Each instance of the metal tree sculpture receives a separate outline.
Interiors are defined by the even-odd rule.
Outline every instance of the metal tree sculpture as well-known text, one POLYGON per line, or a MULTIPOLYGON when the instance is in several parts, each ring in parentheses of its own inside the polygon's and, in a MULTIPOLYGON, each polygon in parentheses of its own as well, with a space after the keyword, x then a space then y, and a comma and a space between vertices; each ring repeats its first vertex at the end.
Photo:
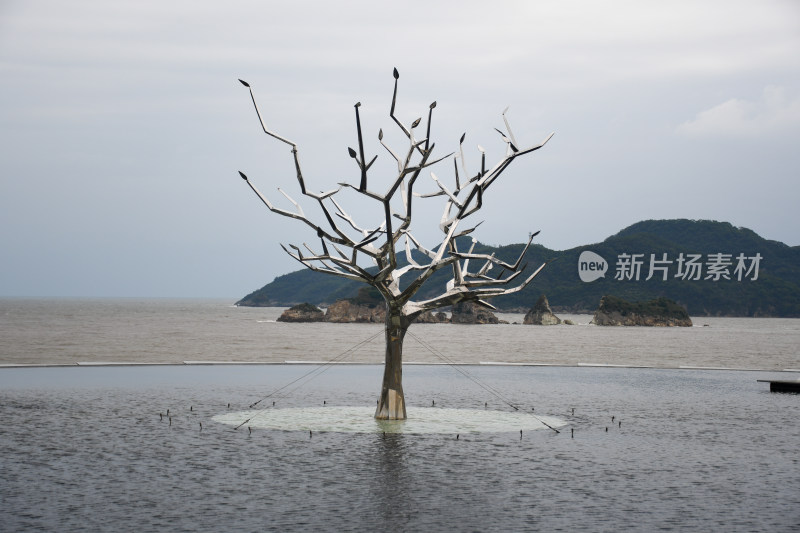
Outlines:
POLYGON ((268 209, 283 216, 304 222, 316 232, 321 250, 316 250, 304 243, 306 254, 296 245, 280 246, 291 256, 309 269, 367 283, 379 291, 386 303, 385 336, 386 342, 383 384, 375 415, 379 419, 406 419, 406 411, 402 383, 402 346, 407 327, 423 312, 463 302, 473 302, 494 309, 485 299, 520 291, 543 269, 544 264, 519 284, 510 286, 526 268, 521 261, 536 233, 532 234, 516 262, 509 264, 491 255, 473 253, 475 239, 467 252, 458 250, 457 238, 470 234, 478 225, 459 230, 461 223, 481 208, 485 192, 516 158, 541 148, 553 134, 536 146, 520 150, 505 116, 507 109, 502 114, 508 134, 497 130, 507 147, 505 156, 491 169, 486 169, 484 150, 478 145, 481 155, 481 171, 470 177, 464 163, 463 134, 459 143, 459 154, 452 153, 437 159, 432 158, 435 145, 429 141, 432 114, 437 102, 430 104, 425 138, 416 139, 415 132, 421 122, 421 117, 407 127, 395 117, 398 71, 393 72, 395 81, 390 116, 408 139, 409 145, 402 157, 384 143, 382 129, 378 134, 378 140, 397 163, 397 173, 388 184, 386 192, 381 194, 368 189, 368 173, 377 156, 366 162, 359 112, 360 103, 355 104, 358 150, 347 148, 360 169, 360 184, 339 183, 336 189, 316 194, 307 190, 301 170, 297 145, 266 128, 249 83, 239 80, 249 91, 263 131, 268 135, 291 146, 298 181, 301 193, 316 200, 325 220, 318 224, 306 216, 300 205, 283 191, 278 189, 295 207, 294 212, 278 208, 256 189, 244 173, 238 172, 268 209), (444 196, 444 211, 439 225, 444 237, 437 247, 426 250, 410 232, 414 196, 422 198, 444 196), (347 187, 382 205, 382 224, 374 228, 362 228, 342 207, 334 197, 347 187), (438 189, 435 193, 420 195, 413 191, 422 170, 452 156, 455 170, 455 188, 451 191, 431 172, 438 189), (412 297, 433 274, 443 268, 451 268, 453 275, 442 294, 424 301, 413 301, 412 297), (405 266, 398 265, 398 244, 404 240, 405 266), (400 277, 411 272, 417 276, 401 288, 400 277), (426 258, 420 261, 412 255, 411 244, 426 258), (494 267, 501 267, 501 272, 495 276, 488 275, 494 267), (470 260, 481 263, 481 267, 470 270, 470 260), (458 158, 465 176, 459 177, 458 158), (395 205, 398 194, 402 207, 395 205))

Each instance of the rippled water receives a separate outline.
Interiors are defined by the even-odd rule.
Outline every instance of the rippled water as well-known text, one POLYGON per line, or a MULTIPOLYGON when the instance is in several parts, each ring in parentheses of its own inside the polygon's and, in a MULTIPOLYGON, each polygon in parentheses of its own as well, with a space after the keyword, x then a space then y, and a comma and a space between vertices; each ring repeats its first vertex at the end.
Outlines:
MULTIPOLYGON (((800 522, 798 395, 770 394, 766 385, 755 381, 771 374, 754 372, 536 367, 469 367, 470 375, 497 388, 523 409, 557 417, 566 422, 559 435, 552 431, 481 432, 398 434, 374 432, 235 430, 213 418, 242 411, 274 389, 309 372, 301 365, 237 366, 94 367, 4 369, 0 374, 2 472, 0 522, 5 530, 277 531, 320 530, 375 530, 378 523, 397 531, 468 530, 580 530, 789 531, 800 522)), ((405 379, 409 410, 433 407, 506 410, 506 406, 448 366, 408 366, 405 379)), ((333 367, 289 397, 276 400, 276 409, 371 405, 375 401, 382 369, 376 365, 333 367)))
MULTIPOLYGON (((430 414, 437 431, 383 431, 370 416, 363 427, 343 431, 341 412, 370 414, 379 393, 382 366, 374 364, 328 366, 271 364, 249 365, 81 366, 0 369, 0 531, 428 531, 654 531, 794 531, 800 522, 800 395, 770 393, 762 379, 797 377, 780 369, 797 367, 798 321, 749 321, 745 319, 708 319, 710 327, 669 330, 634 328, 418 325, 411 331, 443 350, 460 360, 610 364, 720 366, 769 369, 763 372, 561 366, 460 366, 467 376, 446 365, 407 365, 403 373, 409 411, 430 414), (280 415, 279 430, 251 424, 235 431, 229 422, 262 407, 280 415), (561 422, 560 433, 512 422, 521 413, 561 422), (477 420, 477 413, 494 414, 490 421, 512 418, 500 430, 477 420), (490 390, 521 409, 517 413, 490 390)), ((0 363, 163 362, 230 360, 270 361, 327 359, 381 329, 363 325, 287 325, 272 322, 275 310, 237 309, 216 302, 132 301, 41 302, 0 301, 0 363)), ((418 349, 412 359, 442 360, 418 349)), ((367 349, 355 358, 370 361, 380 358, 367 349)))
MULTIPOLYGON (((219 300, 0 300, 0 364, 74 364, 78 362, 124 362, 245 361, 256 362, 327 361, 338 356, 361 341, 377 335, 374 340, 347 354, 346 361, 382 364, 384 351, 381 325, 357 324, 289 324, 275 322, 282 309, 276 308, 238 308, 219 300)), ((696 366, 778 370, 800 368, 800 319, 694 318, 695 328, 615 328, 588 326, 590 315, 566 316, 578 325, 540 327, 509 324, 478 326, 443 324, 413 324, 404 346, 404 361, 442 363, 442 358, 425 349, 414 337, 431 344, 445 356, 463 363, 498 362, 535 363, 567 365, 596 364, 666 367, 696 366)), ((506 320, 522 322, 522 315, 502 315, 506 320)))

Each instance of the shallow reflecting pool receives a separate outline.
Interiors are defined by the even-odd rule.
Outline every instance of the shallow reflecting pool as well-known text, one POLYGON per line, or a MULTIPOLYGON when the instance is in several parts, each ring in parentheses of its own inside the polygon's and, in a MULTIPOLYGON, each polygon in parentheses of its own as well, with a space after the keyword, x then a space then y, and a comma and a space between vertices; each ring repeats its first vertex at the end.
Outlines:
POLYGON ((800 523, 800 423, 800 395, 772 394, 761 380, 781 376, 768 372, 536 367, 466 367, 466 371, 520 409, 520 413, 448 366, 409 366, 403 370, 409 421, 380 424, 372 418, 383 369, 378 365, 337 366, 309 380, 301 379, 312 369, 307 365, 232 366, 114 367, 3 369, 0 374, 0 529, 10 531, 538 531, 790 531, 800 523), (540 426, 536 417, 558 426, 560 434, 540 426), (251 416, 250 429, 232 427, 251 416), (248 408, 259 400, 267 409, 248 408))
POLYGON ((523 431, 544 429, 549 430, 565 426, 566 421, 550 416, 539 416, 528 412, 443 408, 408 408, 407 420, 400 421, 374 420, 374 408, 365 407, 325 406, 327 407, 248 410, 212 416, 213 421, 237 427, 244 426, 251 428, 297 431, 360 433, 450 434, 523 431))

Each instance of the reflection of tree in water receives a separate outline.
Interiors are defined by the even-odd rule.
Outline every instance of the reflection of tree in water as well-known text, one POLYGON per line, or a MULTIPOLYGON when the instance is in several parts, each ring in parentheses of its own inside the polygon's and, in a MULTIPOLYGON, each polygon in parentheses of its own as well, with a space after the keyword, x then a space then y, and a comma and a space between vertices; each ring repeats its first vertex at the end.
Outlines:
POLYGON ((415 477, 408 468, 409 453, 405 435, 395 433, 387 433, 378 437, 378 442, 375 448, 378 474, 373 485, 373 489, 376 496, 375 501, 382 524, 392 524, 391 530, 399 531, 407 530, 413 515, 418 512, 413 505, 409 505, 416 484, 415 477))

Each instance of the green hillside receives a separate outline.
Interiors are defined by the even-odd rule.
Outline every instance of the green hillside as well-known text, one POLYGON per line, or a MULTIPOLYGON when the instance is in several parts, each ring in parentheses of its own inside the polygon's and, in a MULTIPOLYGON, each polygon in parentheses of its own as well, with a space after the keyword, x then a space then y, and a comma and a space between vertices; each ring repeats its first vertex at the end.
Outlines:
MULTIPOLYGON (((631 301, 641 301, 664 297, 677 301, 692 315, 800 317, 800 247, 791 247, 779 242, 764 239, 749 229, 735 227, 727 222, 680 220, 643 220, 600 242, 562 251, 554 251, 541 246, 530 246, 525 259, 532 270, 545 261, 552 261, 524 291, 491 300, 500 309, 529 309, 541 293, 546 294, 553 308, 562 311, 594 311, 603 295, 608 294, 631 301), (590 282, 580 281, 578 260, 583 251, 590 251, 602 258, 608 266, 605 276, 590 282), (618 269, 619 263, 629 261, 633 255, 640 263, 638 280, 634 269, 626 269, 623 277, 618 269), (698 255, 695 262, 700 271, 689 271, 685 264, 692 254, 698 255), (683 271, 692 275, 684 277, 679 276, 679 259, 684 258, 683 271), (651 254, 656 268, 650 280, 651 254), (737 271, 740 255, 743 268, 737 271), (667 280, 662 279, 666 270, 667 280)), ((303 302, 322 304, 355 295, 362 284, 304 269, 277 278, 272 282, 242 299, 237 305, 260 306, 288 306, 303 302)), ((434 275, 417 294, 417 299, 425 299, 441 292, 452 273, 444 270, 434 275)), ((514 262, 524 244, 492 247, 478 243, 475 253, 494 253, 504 261, 514 262)))

